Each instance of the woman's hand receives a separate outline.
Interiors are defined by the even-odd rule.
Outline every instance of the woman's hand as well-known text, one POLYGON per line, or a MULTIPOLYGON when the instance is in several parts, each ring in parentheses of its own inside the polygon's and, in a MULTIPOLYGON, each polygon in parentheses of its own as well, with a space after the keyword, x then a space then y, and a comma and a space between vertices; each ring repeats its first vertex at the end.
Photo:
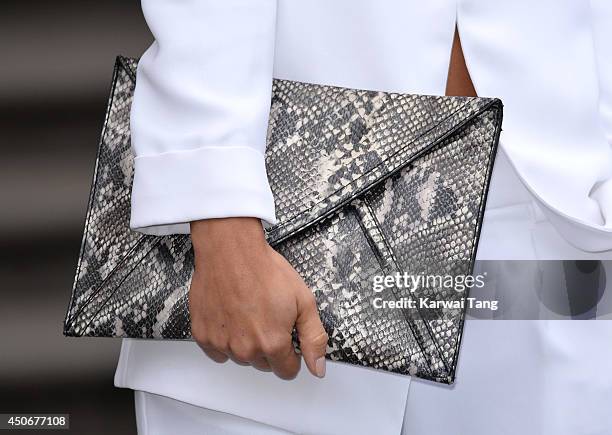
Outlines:
POLYGON ((325 376, 325 351, 328 338, 319 318, 314 297, 302 279, 287 261, 267 244, 260 221, 254 218, 227 218, 196 221, 191 224, 191 233, 195 255, 195 269, 189 295, 192 336, 208 356, 218 362, 225 362, 229 357, 240 364, 249 364, 261 370, 271 370, 282 379, 293 379, 300 369, 300 359, 292 344, 291 332, 295 326, 298 332, 301 350, 308 368, 313 375, 320 377, 325 376))

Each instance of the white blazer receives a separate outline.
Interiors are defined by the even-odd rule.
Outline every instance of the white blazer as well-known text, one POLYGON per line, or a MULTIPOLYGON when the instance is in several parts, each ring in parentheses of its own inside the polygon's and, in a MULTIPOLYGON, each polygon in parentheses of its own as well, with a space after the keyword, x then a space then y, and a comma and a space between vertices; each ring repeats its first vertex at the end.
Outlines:
MULTIPOLYGON (((506 105, 500 155, 495 168, 479 253, 479 258, 568 258, 610 256, 612 248, 612 47, 612 3, 607 0, 515 0, 511 2, 484 0, 307 0, 142 0, 144 15, 156 40, 140 60, 131 120, 132 144, 136 156, 131 226, 140 231, 158 234, 189 232, 188 221, 213 217, 254 216, 274 224, 274 202, 266 179, 264 157, 272 77, 365 89, 426 94, 444 94, 454 28, 457 23, 469 72, 479 95, 500 97, 506 105)), ((297 381, 286 383, 246 368, 208 362, 193 343, 124 341, 115 384, 164 395, 301 433, 400 433, 410 379, 332 363, 323 382, 301 373, 297 381)), ((467 329, 462 352, 464 379, 487 370, 506 371, 505 389, 529 392, 538 405, 529 401, 482 403, 477 411, 468 407, 466 397, 485 394, 492 388, 487 376, 478 376, 454 391, 422 383, 414 388, 424 399, 410 406, 405 426, 419 434, 445 414, 444 405, 463 415, 478 415, 488 407, 515 430, 530 428, 516 421, 517 412, 527 420, 552 418, 554 413, 538 411, 539 399, 551 395, 546 385, 523 385, 525 372, 532 376, 551 368, 525 357, 521 367, 521 346, 538 346, 538 340, 560 339, 568 332, 551 333, 557 326, 534 324, 482 326, 484 321, 467 329), (501 335, 518 348, 511 348, 518 361, 505 361, 481 345, 495 340, 501 335), (495 369, 486 364, 489 358, 495 358, 495 369)), ((599 339, 593 330, 582 343, 612 365, 612 355, 595 349, 598 339, 610 340, 610 328, 599 339)), ((492 429, 466 418, 459 430, 449 422, 451 433, 486 433, 492 429)), ((608 385, 586 402, 612 401, 608 385)), ((577 370, 575 358, 567 370, 577 370)), ((539 427, 553 428, 540 420, 539 427)))

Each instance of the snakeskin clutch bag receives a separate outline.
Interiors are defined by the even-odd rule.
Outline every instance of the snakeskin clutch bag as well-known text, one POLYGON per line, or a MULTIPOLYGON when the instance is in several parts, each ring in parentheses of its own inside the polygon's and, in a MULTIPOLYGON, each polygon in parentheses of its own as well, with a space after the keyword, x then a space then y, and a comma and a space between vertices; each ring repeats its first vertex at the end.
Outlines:
MULTIPOLYGON (((465 312, 461 304, 467 295, 442 285, 403 286, 398 278, 408 273, 418 277, 470 275, 473 267, 491 172, 501 127, 502 105, 499 99, 410 95, 349 89, 281 80, 274 80, 266 157, 268 176, 275 200, 278 224, 266 229, 267 241, 291 263, 314 292, 323 324, 329 334, 328 359, 449 383, 453 383, 465 312), (409 301, 450 301, 459 304, 430 307, 410 306, 409 301)), ((78 266, 64 328, 65 335, 173 339, 190 339, 188 293, 193 267, 193 253, 189 235, 152 236, 130 231, 129 224, 133 158, 130 146, 129 114, 135 83, 137 61, 119 56, 115 66, 112 88, 98 153, 78 266)))

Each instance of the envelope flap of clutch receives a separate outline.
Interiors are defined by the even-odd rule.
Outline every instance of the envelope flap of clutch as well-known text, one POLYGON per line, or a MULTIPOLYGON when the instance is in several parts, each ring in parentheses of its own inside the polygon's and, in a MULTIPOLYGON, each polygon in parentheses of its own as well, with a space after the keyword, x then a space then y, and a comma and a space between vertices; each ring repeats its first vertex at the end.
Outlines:
POLYGON ((360 197, 438 146, 489 110, 501 113, 501 101, 497 99, 465 97, 447 97, 390 93, 325 86, 274 79, 266 157, 268 176, 275 200, 278 224, 267 229, 267 238, 273 245, 329 216, 356 198, 360 197))

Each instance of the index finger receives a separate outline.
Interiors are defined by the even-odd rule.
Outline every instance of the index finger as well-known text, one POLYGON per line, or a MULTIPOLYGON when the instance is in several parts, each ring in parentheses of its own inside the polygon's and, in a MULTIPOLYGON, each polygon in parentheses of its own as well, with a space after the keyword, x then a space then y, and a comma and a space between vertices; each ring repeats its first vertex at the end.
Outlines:
POLYGON ((270 351, 265 354, 265 358, 270 365, 270 367, 275 374, 282 379, 289 380, 295 378, 300 369, 301 359, 295 351, 290 335, 288 334, 287 339, 273 347, 270 351))

